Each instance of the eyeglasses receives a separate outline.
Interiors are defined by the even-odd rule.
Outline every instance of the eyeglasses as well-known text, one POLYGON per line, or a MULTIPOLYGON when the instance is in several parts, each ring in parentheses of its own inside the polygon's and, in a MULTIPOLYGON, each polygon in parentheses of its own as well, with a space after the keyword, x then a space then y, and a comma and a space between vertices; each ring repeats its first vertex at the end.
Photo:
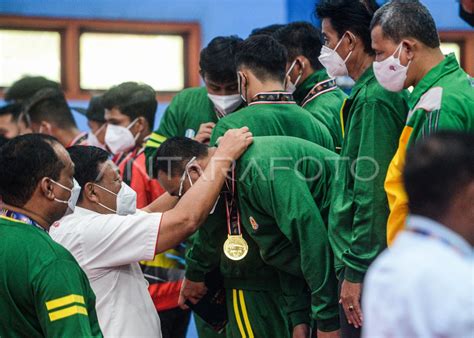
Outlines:
POLYGON ((193 185, 191 178, 189 175, 188 170, 189 167, 194 160, 196 160, 196 156, 195 156, 191 158, 191 159, 185 166, 185 168, 180 180, 180 184, 178 194, 178 198, 181 198, 184 193, 183 192, 184 186, 184 182, 187 175, 191 186, 193 185))

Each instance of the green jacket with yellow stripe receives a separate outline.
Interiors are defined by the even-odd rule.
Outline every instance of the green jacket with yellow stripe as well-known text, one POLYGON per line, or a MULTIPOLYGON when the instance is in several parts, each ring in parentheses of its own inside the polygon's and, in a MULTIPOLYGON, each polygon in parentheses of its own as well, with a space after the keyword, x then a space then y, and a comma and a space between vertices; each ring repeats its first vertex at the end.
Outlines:
POLYGON ((300 85, 299 85, 294 93, 294 97, 298 105, 309 111, 313 116, 324 124, 328 129, 331 135, 337 151, 340 151, 342 144, 342 134, 341 127, 340 110, 344 101, 347 96, 339 87, 332 87, 332 89, 326 89, 322 88, 321 92, 311 97, 307 97, 310 91, 319 84, 323 84, 330 80, 326 70, 322 69, 314 72, 300 85))
POLYGON ((402 174, 405 162, 406 150, 413 145, 416 141, 440 130, 456 130, 474 133, 474 80, 460 68, 454 54, 450 54, 441 62, 427 73, 416 86, 411 94, 409 103, 410 109, 406 124, 399 141, 398 149, 391 163, 386 177, 385 188, 391 210, 387 225, 387 239, 390 245, 396 236, 404 227, 406 217, 408 213, 408 200, 403 187, 402 174))
POLYGON ((386 246, 386 223, 389 211, 386 197, 383 186, 387 169, 397 147, 397 143, 408 112, 408 96, 406 92, 394 93, 385 90, 376 80, 372 67, 369 67, 356 82, 342 110, 344 138, 340 160, 336 169, 336 177, 332 184, 333 196, 329 219, 329 237, 335 257, 335 266, 339 277, 344 271, 344 278, 352 282, 361 283, 370 264, 386 246))
MULTIPOLYGON (((221 198, 218 203, 215 214, 211 215, 195 236, 193 244, 187 254, 186 261, 186 278, 195 281, 203 281, 206 273, 219 266, 225 280, 225 287, 230 288, 253 290, 275 290, 281 288, 278 277, 280 272, 262 261, 257 244, 249 237, 248 241, 250 250, 244 261, 231 261, 222 254, 222 244, 227 236, 226 227, 226 219, 223 206, 223 199, 221 198)), ((326 127, 312 117, 310 113, 293 103, 294 104, 266 104, 252 105, 234 113, 220 120, 214 130, 211 139, 211 145, 229 129, 248 126, 252 132, 254 136, 264 136, 277 135, 292 136, 305 139, 330 149, 334 149, 332 139, 326 127)), ((303 309, 309 306, 310 297, 294 300, 299 297, 295 295, 288 311, 293 325, 308 321, 308 311, 303 309)), ((297 293, 303 289, 305 284, 300 277, 293 284, 293 292, 297 293), (298 285, 302 288, 297 291, 298 285)), ((334 328, 334 323, 330 323, 325 327, 329 329, 334 328)), ((320 329, 325 329, 323 322, 320 329)))
POLYGON ((89 284, 89 280, 72 255, 65 248, 53 241, 46 232, 32 225, 8 218, 0 215, 0 337, 7 337, 89 337, 93 336, 102 337, 95 308, 95 295, 89 284))

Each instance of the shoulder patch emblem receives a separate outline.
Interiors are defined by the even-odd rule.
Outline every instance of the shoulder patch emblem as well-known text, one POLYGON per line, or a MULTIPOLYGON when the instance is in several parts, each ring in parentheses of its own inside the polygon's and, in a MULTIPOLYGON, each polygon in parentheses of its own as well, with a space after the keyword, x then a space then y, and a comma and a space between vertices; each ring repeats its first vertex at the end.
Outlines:
POLYGON ((258 230, 259 226, 259 225, 256 221, 251 215, 249 218, 249 221, 252 227, 255 231, 258 230))

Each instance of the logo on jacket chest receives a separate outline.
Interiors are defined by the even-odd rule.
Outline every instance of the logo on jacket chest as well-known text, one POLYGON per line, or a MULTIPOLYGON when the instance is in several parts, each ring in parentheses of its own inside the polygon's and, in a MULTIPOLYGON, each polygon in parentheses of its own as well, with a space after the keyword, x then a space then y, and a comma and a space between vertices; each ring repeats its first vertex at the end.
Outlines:
POLYGON ((259 225, 255 219, 254 217, 250 216, 249 219, 249 221, 254 231, 257 231, 259 229, 259 225))

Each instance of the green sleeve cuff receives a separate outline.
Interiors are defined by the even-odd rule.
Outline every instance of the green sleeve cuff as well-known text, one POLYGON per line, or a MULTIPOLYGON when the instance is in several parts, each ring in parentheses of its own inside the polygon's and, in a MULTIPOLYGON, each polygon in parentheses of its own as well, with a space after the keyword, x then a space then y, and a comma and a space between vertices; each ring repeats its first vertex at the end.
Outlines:
POLYGON ((289 314, 289 316, 291 328, 293 328, 300 324, 306 324, 310 325, 311 324, 311 320, 310 315, 308 311, 300 311, 289 314))
POLYGON ((346 266, 344 273, 344 279, 348 280, 349 282, 356 283, 362 283, 365 275, 366 273, 365 271, 363 272, 358 271, 346 266))
POLYGON ((197 271, 194 271, 186 269, 185 276, 185 278, 191 281, 196 282, 204 282, 205 280, 205 273, 197 271))

